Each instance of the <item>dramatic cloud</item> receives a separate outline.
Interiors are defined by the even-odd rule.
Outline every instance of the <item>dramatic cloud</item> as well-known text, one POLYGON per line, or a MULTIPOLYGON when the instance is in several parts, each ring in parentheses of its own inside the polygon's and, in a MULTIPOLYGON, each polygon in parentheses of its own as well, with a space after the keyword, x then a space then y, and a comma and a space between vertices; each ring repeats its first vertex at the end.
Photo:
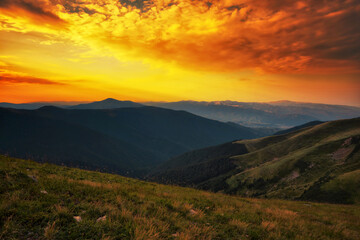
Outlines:
POLYGON ((4 85, 4 84, 8 85, 25 84, 34 84, 55 85, 64 85, 64 83, 59 82, 50 80, 48 79, 31 76, 23 72, 27 70, 22 67, 14 64, 10 64, 4 61, 0 61, 0 86, 4 85))
POLYGON ((217 100, 262 101, 288 99, 298 101, 310 101, 360 105, 360 2, 356 0, 240 0, 133 0, 0 0, 0 97, 4 101, 26 99, 38 101, 40 96, 44 99, 71 100, 92 100, 110 97, 137 100, 161 100, 170 101, 186 99, 203 100, 217 100))
POLYGON ((7 75, 6 75, 0 75, 0 84, 3 83, 13 83, 11 84, 18 83, 37 84, 53 84, 62 85, 62 83, 51 81, 47 79, 40 78, 28 76, 7 75))
MULTIPOLYGON (((183 1, 165 0, 143 1, 86 0, 82 1, 72 0, 46 0, 36 1, 6 0, 0 2, 0 10, 21 9, 29 13, 28 17, 47 19, 52 22, 68 23, 62 25, 62 29, 54 32, 51 25, 46 33, 96 48, 109 48, 120 60, 123 56, 140 59, 161 60, 193 69, 217 71, 238 71, 244 69, 255 69, 266 72, 282 73, 325 72, 359 72, 360 60, 360 25, 355 23, 360 22, 360 2, 356 0, 339 0, 335 1, 313 0, 294 1, 286 0, 274 1, 252 0, 245 1, 225 0, 196 1, 188 0, 183 1)), ((16 24, 16 17, 9 15, 7 11, 3 11, 3 28, 16 25, 24 32, 26 27, 16 24)), ((36 19, 33 24, 41 24, 36 19)), ((29 31, 35 29, 29 26, 29 31)))
MULTIPOLYGON (((9 17, 13 19, 26 19, 36 24, 49 25, 63 25, 66 23, 55 14, 51 12, 54 6, 45 3, 48 1, 43 1, 41 0, 37 1, 15 0, 0 0, 0 12, 5 16, 9 17)), ((4 23, 4 19, 2 19, 1 23, 4 23)))

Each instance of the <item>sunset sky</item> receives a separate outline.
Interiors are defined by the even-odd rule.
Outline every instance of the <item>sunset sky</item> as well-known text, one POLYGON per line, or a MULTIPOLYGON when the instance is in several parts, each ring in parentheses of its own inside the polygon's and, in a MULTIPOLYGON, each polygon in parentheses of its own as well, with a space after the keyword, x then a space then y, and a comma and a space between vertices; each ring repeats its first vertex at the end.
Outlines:
POLYGON ((214 100, 263 101, 287 100, 351 105, 360 106, 360 0, 306 0, 302 1, 290 0, 224 0, 192 1, 155 0, 151 1, 133 0, 0 0, 0 102, 69 101, 94 101, 110 97, 124 100, 143 101, 214 100))

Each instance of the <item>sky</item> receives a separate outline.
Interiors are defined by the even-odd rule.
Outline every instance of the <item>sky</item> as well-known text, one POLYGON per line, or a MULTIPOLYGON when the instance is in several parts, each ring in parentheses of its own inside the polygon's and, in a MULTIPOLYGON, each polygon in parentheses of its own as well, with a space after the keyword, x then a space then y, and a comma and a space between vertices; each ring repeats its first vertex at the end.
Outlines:
POLYGON ((164 0, 0 0, 0 102, 73 101, 94 101, 110 97, 122 100, 143 101, 175 101, 184 100, 211 101, 228 100, 250 102, 260 102, 286 100, 360 106, 360 0, 206 0, 184 0, 180 1, 164 0))

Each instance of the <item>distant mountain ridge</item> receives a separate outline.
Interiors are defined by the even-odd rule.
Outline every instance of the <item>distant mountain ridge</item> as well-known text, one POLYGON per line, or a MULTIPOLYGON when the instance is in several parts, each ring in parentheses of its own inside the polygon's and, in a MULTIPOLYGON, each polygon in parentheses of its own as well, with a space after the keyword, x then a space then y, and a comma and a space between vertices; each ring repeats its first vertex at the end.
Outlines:
POLYGON ((73 106, 67 107, 70 109, 110 109, 117 108, 136 107, 140 107, 144 106, 144 105, 130 101, 121 101, 111 98, 107 98, 107 99, 100 101, 85 104, 81 104, 73 106))
POLYGON ((23 109, 32 110, 37 109, 44 106, 50 106, 48 105, 59 107, 66 107, 71 106, 79 103, 69 102, 37 102, 25 103, 21 103, 15 104, 17 103, 0 102, 0 107, 5 108, 23 109))
POLYGON ((250 140, 237 141, 189 152, 174 158, 160 166, 147 177, 151 180, 168 184, 176 184, 210 190, 251 197, 278 198, 307 200, 340 203, 360 203, 360 143, 360 118, 332 121, 304 128, 280 135, 273 136, 250 140))
POLYGON ((123 101, 117 100, 113 98, 109 98, 99 101, 83 103, 69 102, 43 102, 23 103, 19 103, 19 104, 3 102, 0 103, 0 107, 7 108, 22 109, 33 110, 46 106, 52 106, 64 108, 75 109, 110 109, 114 108, 135 107, 141 107, 145 105, 142 105, 142 104, 130 101, 123 101))
POLYGON ((250 102, 223 101, 207 102, 184 101, 172 102, 171 103, 157 102, 147 103, 150 105, 168 108, 178 110, 183 110, 211 119, 227 122, 233 122, 250 127, 257 127, 288 128, 314 121, 327 121, 352 118, 360 116, 360 108, 350 106, 334 105, 311 103, 301 103, 286 101, 264 103, 250 102))
POLYGON ((9 154, 16 157, 30 158, 35 160, 93 169, 101 169, 123 174, 148 169, 172 157, 191 150, 239 139, 255 138, 259 136, 253 129, 228 124, 204 118, 185 112, 153 107, 120 108, 112 109, 68 109, 46 106, 35 110, 24 110, 0 108, 0 152, 9 154))
POLYGON ((130 101, 121 101, 111 98, 105 100, 75 105, 64 104, 60 102, 48 103, 28 103, 22 104, 0 103, 0 107, 23 109, 36 109, 48 105, 53 105, 59 107, 73 109, 108 109, 134 107, 141 107, 145 105, 166 108, 174 110, 183 110, 207 118, 219 121, 236 123, 244 126, 262 129, 264 135, 273 133, 279 129, 284 129, 293 127, 313 121, 327 121, 352 118, 360 116, 360 108, 351 106, 296 102, 288 101, 279 101, 263 103, 259 102, 216 101, 210 102, 183 101, 175 102, 148 102, 143 104, 130 101))
POLYGON ((199 116, 228 123, 235 123, 247 127, 256 128, 257 132, 262 136, 270 135, 282 129, 286 129, 315 121, 327 121, 352 118, 360 116, 360 108, 351 106, 296 102, 288 101, 287 100, 263 103, 259 102, 216 101, 210 102, 183 101, 175 102, 148 102, 143 104, 130 101, 120 101, 112 98, 108 98, 101 101, 86 103, 75 105, 69 105, 69 102, 40 103, 11 104, 13 103, 0 103, 0 107, 23 109, 36 109, 48 105, 53 105, 59 107, 73 109, 109 109, 134 107, 151 106, 160 107, 175 110, 183 110, 199 116))

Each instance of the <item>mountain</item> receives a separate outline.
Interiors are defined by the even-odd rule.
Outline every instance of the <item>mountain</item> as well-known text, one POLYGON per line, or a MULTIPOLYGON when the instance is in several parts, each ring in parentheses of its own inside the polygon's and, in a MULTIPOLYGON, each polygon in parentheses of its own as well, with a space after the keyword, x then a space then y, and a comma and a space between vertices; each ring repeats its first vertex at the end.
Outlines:
POLYGON ((160 239, 200 239, 204 240, 219 239, 269 240, 274 239, 308 239, 357 240, 359 235, 360 209, 359 205, 340 205, 278 200, 266 200, 236 197, 173 186, 169 186, 136 180, 115 175, 45 164, 0 156, 0 239, 160 239))
POLYGON ((1 102, 0 105, 0 107, 4 108, 8 108, 23 109, 36 109, 46 105, 47 104, 39 103, 24 103, 18 104, 3 102, 1 102))
MULTIPOLYGON (((270 102, 266 103, 256 102, 217 101, 211 102, 181 101, 179 102, 153 102, 143 103, 146 105, 160 107, 175 110, 183 110, 207 118, 219 121, 236 123, 247 127, 256 128, 258 134, 263 136, 272 134, 281 129, 291 128, 300 125, 313 121, 327 121, 352 118, 360 116, 360 108, 350 106, 308 103, 285 101, 270 102)), ((127 101, 121 101, 111 98, 96 102, 79 104, 75 105, 71 102, 44 102, 19 104, 7 103, 0 103, 0 107, 22 109, 36 109, 48 105, 72 109, 109 109, 116 108, 139 107, 145 106, 143 104, 127 101)))
POLYGON ((224 123, 203 118, 186 112, 152 107, 127 108, 86 110, 66 109, 48 106, 33 110, 0 109, 0 153, 7 153, 12 156, 29 158, 41 161, 60 163, 71 166, 94 169, 101 168, 103 163, 105 171, 134 173, 132 170, 148 169, 172 157, 197 148, 205 147, 237 139, 254 138, 258 136, 252 129, 237 127, 224 123))
POLYGON ((283 128, 287 128, 297 126, 314 120, 326 121, 350 118, 359 117, 360 115, 360 108, 356 107, 337 105, 306 103, 300 103, 287 101, 263 103, 226 101, 209 102, 181 101, 179 102, 158 102, 146 103, 149 105, 157 106, 177 110, 184 110, 200 116, 225 122, 234 122, 245 126, 252 127, 283 128))
MULTIPOLYGON (((267 103, 273 107, 273 111, 279 114, 287 114, 292 113, 303 114, 315 117, 317 119, 323 121, 328 121, 335 120, 352 118, 360 116, 360 108, 358 107, 342 105, 336 105, 313 103, 309 103, 286 101, 278 101, 276 102, 271 102, 267 103)), ((259 108, 264 107, 260 104, 258 104, 259 108)))
POLYGON ((280 131, 274 133, 273 135, 279 135, 288 133, 302 129, 308 127, 310 127, 315 126, 323 123, 325 122, 319 121, 312 121, 307 123, 291 128, 280 131))
POLYGON ((164 183, 176 184, 239 195, 252 197, 277 198, 342 203, 360 203, 360 118, 355 119, 332 121, 285 134, 250 140, 235 141, 217 146, 193 151, 174 158, 160 166, 149 175, 148 179, 164 183))
POLYGON ((0 109, 0 152, 13 156, 30 159, 34 159, 41 162, 48 162, 70 166, 113 172, 125 175, 132 175, 133 171, 148 167, 157 163, 157 157, 149 152, 126 142, 80 125, 70 123, 54 119, 43 117, 33 111, 24 110, 0 109))
POLYGON ((108 98, 106 99, 101 101, 84 104, 81 104, 73 106, 67 107, 70 109, 108 109, 119 108, 138 107, 142 107, 143 105, 141 104, 129 101, 120 101, 112 98, 108 98))
POLYGON ((3 102, 0 103, 0 107, 5 108, 24 109, 31 110, 38 109, 38 108, 51 105, 51 106, 64 107, 70 106, 76 104, 78 104, 78 102, 67 102, 57 101, 55 102, 41 102, 23 103, 19 103, 19 104, 3 102))
POLYGON ((0 103, 0 107, 7 108, 34 110, 45 106, 53 106, 72 109, 110 109, 115 108, 136 107, 140 107, 144 106, 144 105, 130 101, 121 101, 111 98, 107 98, 107 99, 100 101, 88 103, 70 102, 42 102, 24 103, 16 104, 12 103, 2 102, 0 103))

